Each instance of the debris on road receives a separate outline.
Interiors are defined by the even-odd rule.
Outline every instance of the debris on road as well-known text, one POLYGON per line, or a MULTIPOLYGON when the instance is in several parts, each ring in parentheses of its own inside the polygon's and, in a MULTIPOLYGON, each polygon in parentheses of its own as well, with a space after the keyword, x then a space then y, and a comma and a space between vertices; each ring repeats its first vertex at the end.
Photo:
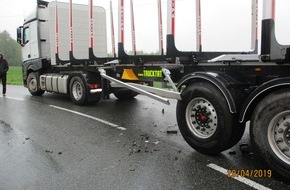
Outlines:
POLYGON ((249 152, 248 156, 249 158, 249 159, 253 160, 254 158, 254 153, 253 152, 249 152))
POLYGON ((153 143, 153 144, 158 145, 160 141, 156 141, 154 142, 153 143))
POLYGON ((44 151, 47 153, 48 153, 52 154, 53 152, 54 151, 46 150, 44 151))
POLYGON ((134 153, 140 153, 142 151, 139 149, 134 149, 134 153))
POLYGON ((179 132, 177 130, 173 129, 167 129, 166 133, 167 131, 167 134, 177 134, 179 132))
POLYGON ((176 130, 167 130, 167 134, 177 134, 179 132, 176 130))
POLYGON ((232 155, 236 155, 236 151, 230 151, 229 154, 232 155))
POLYGON ((178 129, 177 131, 176 126, 168 126, 166 131, 168 135, 169 134, 177 134, 178 133, 178 129))
POLYGON ((240 147, 241 152, 244 154, 248 154, 249 152, 249 148, 248 144, 241 144, 240 147))
POLYGON ((250 151, 250 148, 248 144, 241 144, 240 147, 240 149, 243 155, 247 156, 249 159, 254 159, 254 153, 250 151))
POLYGON ((140 138, 141 136, 140 141, 136 140, 133 140, 131 144, 131 148, 129 148, 129 155, 131 155, 135 153, 142 153, 140 152, 147 153, 153 153, 154 151, 158 151, 160 150, 156 149, 157 145, 161 142, 160 141, 156 139, 154 141, 152 140, 148 140, 151 138, 146 134, 142 134, 141 133, 140 138))
POLYGON ((137 145, 136 141, 133 141, 132 144, 132 146, 137 146, 137 145))

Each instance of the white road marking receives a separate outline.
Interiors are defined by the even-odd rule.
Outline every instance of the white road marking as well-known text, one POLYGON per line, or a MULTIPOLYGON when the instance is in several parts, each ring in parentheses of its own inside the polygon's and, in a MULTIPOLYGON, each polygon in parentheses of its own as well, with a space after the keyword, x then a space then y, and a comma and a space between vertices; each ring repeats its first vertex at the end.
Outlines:
MULTIPOLYGON (((245 184, 258 190, 271 190, 271 189, 255 182, 249 179, 244 177, 239 176, 237 177, 230 177, 241 182, 245 184)), ((207 166, 225 175, 229 174, 228 173, 228 170, 215 164, 211 163, 212 164, 208 164, 207 166)))
POLYGON ((50 105, 50 107, 64 111, 79 115, 87 118, 92 119, 99 122, 112 127, 117 129, 120 130, 124 131, 128 129, 125 129, 127 128, 121 127, 113 123, 106 121, 102 119, 98 118, 85 114, 75 111, 60 107, 52 105, 50 105))
POLYGON ((16 100, 20 101, 24 101, 24 99, 11 97, 4 96, 6 97, 2 97, 4 98, 16 100))

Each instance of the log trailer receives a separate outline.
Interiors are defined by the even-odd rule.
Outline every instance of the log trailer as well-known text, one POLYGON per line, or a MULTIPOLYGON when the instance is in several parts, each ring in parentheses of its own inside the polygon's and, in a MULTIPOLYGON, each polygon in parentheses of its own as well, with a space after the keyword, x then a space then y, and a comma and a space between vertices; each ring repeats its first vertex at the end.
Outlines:
MULTIPOLYGON (((67 3, 37 0, 37 8, 25 21, 23 25, 17 29, 17 40, 23 48, 23 78, 24 84, 32 95, 39 96, 46 92, 60 93, 69 95, 75 104, 80 105, 97 102, 101 99, 106 98, 112 93, 119 99, 131 99, 140 93, 169 105, 169 99, 177 99, 176 115, 180 131, 186 142, 194 149, 205 154, 214 155, 226 150, 238 143, 244 133, 246 121, 250 121, 250 135, 255 155, 261 158, 281 179, 290 180, 290 46, 278 44, 275 34, 275 0, 263 0, 263 13, 261 27, 261 44, 258 52, 258 0, 252 0, 252 49, 248 52, 210 52, 202 51, 201 36, 200 0, 196 0, 197 51, 179 51, 175 45, 175 18, 176 0, 168 0, 168 17, 166 43, 166 51, 163 51, 161 1, 157 0, 159 15, 159 29, 160 55, 128 55, 124 49, 124 36, 125 32, 124 21, 124 0, 119 0, 118 57, 115 52, 113 23, 112 28, 113 56, 107 57, 107 39, 106 10, 101 7, 93 6, 93 0, 89 0, 88 5, 73 4, 71 0, 67 3), (164 80, 171 86, 172 90, 161 89, 152 87, 153 82, 164 80)), ((132 37, 135 32, 132 26, 132 37)))

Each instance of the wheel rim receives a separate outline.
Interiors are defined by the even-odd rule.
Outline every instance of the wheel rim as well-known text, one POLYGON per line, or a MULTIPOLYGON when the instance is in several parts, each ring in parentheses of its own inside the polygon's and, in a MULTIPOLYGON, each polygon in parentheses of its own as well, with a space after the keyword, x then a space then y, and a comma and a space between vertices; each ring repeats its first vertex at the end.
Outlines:
POLYGON ((290 111, 286 111, 278 114, 272 119, 268 127, 268 140, 271 147, 276 156, 278 156, 281 160, 289 165, 290 165, 290 111))
POLYGON ((32 78, 29 82, 29 89, 33 91, 36 91, 37 89, 37 83, 36 78, 32 78))
POLYGON ((82 98, 83 94, 83 89, 80 83, 76 81, 76 82, 73 83, 72 90, 73 97, 77 100, 80 100, 82 98))
POLYGON ((212 104, 207 100, 203 98, 198 97, 191 100, 186 109, 186 119, 187 125, 188 125, 191 132, 196 136, 200 138, 205 139, 210 138, 215 132, 217 128, 218 121, 217 117, 216 110, 212 104))

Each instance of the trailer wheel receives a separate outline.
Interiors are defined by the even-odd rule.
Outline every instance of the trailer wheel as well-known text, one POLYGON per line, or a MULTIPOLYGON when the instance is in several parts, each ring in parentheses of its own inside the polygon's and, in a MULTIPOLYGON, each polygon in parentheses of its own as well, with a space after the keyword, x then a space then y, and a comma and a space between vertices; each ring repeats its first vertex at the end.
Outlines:
POLYGON ((190 85, 182 92, 182 100, 178 101, 177 106, 177 121, 182 135, 188 144, 196 150, 202 153, 210 155, 214 155, 219 153, 228 148, 231 142, 233 133, 233 117, 229 110, 228 105, 223 95, 216 87, 209 83, 205 82, 197 82, 190 85))
POLYGON ((88 94, 85 85, 84 81, 78 76, 74 76, 70 81, 70 95, 71 99, 75 104, 80 105, 86 105, 88 97, 88 94))
POLYGON ((138 94, 138 93, 128 89, 124 88, 121 88, 116 90, 115 89, 114 94, 118 99, 123 100, 130 100, 137 96, 138 94))
POLYGON ((226 148, 228 149, 234 146, 235 145, 240 141, 243 136, 245 131, 246 125, 245 123, 239 123, 237 118, 235 118, 233 125, 234 125, 233 128, 233 133, 231 141, 229 144, 230 145, 226 148))
POLYGON ((39 73, 37 72, 32 72, 28 75, 27 82, 27 86, 30 93, 35 96, 39 96, 43 94, 44 94, 45 91, 41 90, 40 85, 39 77, 39 73))
POLYGON ((252 117, 250 128, 250 133, 251 139, 253 146, 255 152, 258 157, 263 159, 266 163, 274 172, 276 176, 289 183, 290 177, 290 91, 284 90, 280 90, 282 91, 275 92, 269 95, 260 102, 256 108, 252 117))

